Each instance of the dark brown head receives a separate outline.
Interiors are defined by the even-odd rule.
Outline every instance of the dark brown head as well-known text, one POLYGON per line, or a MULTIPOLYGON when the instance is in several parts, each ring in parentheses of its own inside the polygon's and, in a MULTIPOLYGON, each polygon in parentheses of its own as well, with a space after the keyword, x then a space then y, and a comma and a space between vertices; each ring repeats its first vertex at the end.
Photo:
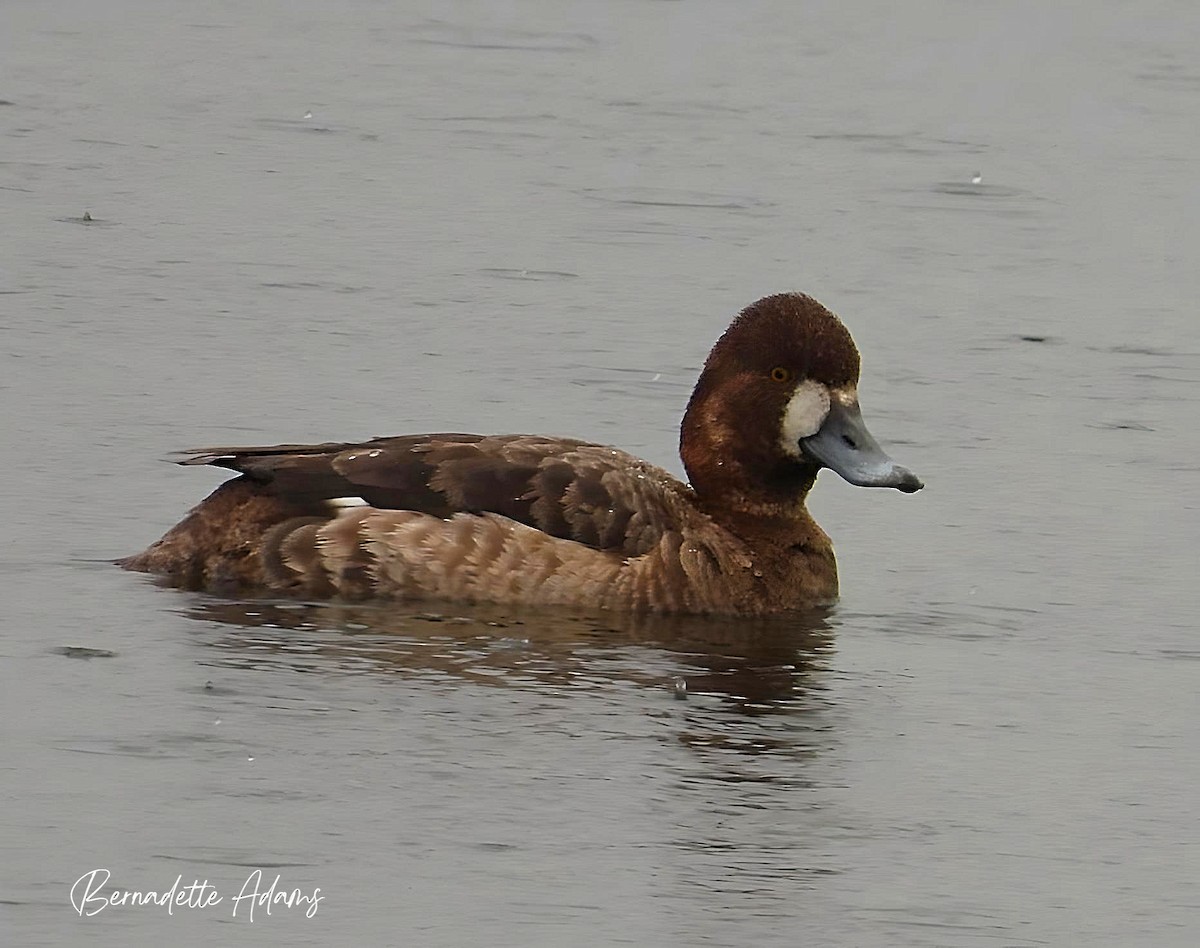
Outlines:
POLYGON ((705 501, 730 506, 746 514, 773 515, 800 504, 821 467, 829 467, 855 485, 893 487, 910 493, 923 486, 917 477, 891 460, 869 434, 861 418, 856 394, 861 358, 848 330, 834 314, 806 294, 792 293, 765 297, 742 311, 712 349, 685 413, 681 433, 681 455, 693 486, 705 501))

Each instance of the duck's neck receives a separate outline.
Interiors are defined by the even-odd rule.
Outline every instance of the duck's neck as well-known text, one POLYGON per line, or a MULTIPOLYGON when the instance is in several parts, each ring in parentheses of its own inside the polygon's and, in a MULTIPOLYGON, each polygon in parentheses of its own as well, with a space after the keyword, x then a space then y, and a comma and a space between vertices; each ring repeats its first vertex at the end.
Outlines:
POLYGON ((790 546, 825 538, 806 510, 805 500, 818 472, 817 466, 782 457, 777 444, 771 443, 764 434, 754 434, 724 414, 719 401, 693 397, 681 425, 680 455, 699 504, 709 515, 738 536, 790 546))

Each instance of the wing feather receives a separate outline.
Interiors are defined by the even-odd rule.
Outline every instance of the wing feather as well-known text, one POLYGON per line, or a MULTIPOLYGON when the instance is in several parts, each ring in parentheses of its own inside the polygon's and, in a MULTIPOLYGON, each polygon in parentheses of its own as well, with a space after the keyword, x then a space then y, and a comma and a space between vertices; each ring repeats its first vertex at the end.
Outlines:
POLYGON ((629 557, 642 555, 655 547, 667 531, 678 531, 700 516, 690 489, 664 470, 611 447, 570 439, 525 435, 428 434, 375 439, 367 442, 196 449, 177 456, 178 464, 213 465, 240 472, 301 509, 309 510, 336 497, 356 496, 375 509, 410 510, 446 519, 457 513, 496 513, 554 536, 629 557))

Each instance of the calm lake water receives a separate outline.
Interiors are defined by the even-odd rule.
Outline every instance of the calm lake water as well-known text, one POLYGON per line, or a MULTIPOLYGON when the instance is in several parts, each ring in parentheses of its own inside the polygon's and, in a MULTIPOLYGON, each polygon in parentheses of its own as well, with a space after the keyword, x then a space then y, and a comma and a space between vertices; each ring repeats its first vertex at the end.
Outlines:
POLYGON ((0 432, 7 462, 0 480, 0 680, 4 719, 0 942, 13 945, 157 945, 1194 946, 1200 922, 1200 582, 1200 372, 1199 7, 1190 0, 1057 4, 702 2, 253 3, 45 0, 0 7, 0 432), (843 316, 864 352, 863 407, 875 435, 928 483, 919 495, 864 491, 823 475, 811 503, 839 550, 844 595, 834 610, 781 623, 646 620, 433 606, 349 607, 229 601, 167 589, 106 563, 151 542, 220 480, 216 473, 157 464, 167 451, 199 444, 344 439, 430 430, 547 432, 614 443, 677 471, 677 421, 704 356, 733 313, 759 296, 792 288, 810 292, 843 316), (81 918, 69 900, 76 879, 105 867, 109 889, 161 890, 205 880, 222 901, 205 908, 115 907, 81 918), (249 911, 255 872, 316 902, 249 911))

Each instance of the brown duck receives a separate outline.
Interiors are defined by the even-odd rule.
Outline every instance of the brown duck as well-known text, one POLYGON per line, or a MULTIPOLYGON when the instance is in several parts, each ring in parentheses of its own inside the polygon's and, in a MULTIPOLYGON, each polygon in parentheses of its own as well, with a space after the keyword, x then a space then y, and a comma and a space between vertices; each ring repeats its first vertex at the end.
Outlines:
POLYGON ((118 562, 127 569, 161 574, 186 588, 317 597, 433 598, 663 612, 763 615, 828 601, 837 595, 837 568, 829 539, 806 511, 805 499, 821 467, 829 467, 854 485, 920 490, 922 481, 885 454, 863 424, 857 399, 860 356, 842 321, 809 296, 793 293, 766 297, 743 310, 713 347, 690 400, 681 425, 681 456, 691 484, 682 483, 664 470, 614 448, 571 439, 528 435, 421 434, 346 443, 200 449, 183 453, 179 464, 220 466, 237 472, 147 550, 118 562))

